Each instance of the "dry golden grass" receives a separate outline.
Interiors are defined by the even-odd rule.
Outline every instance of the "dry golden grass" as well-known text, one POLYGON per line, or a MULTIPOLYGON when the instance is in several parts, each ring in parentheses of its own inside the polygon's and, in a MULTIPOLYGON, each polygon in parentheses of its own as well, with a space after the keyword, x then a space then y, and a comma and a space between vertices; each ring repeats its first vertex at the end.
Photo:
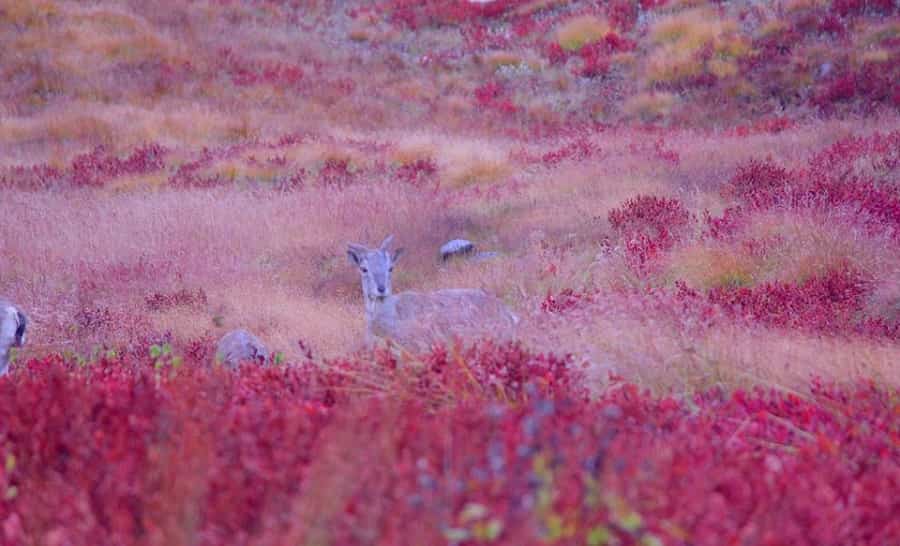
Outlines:
MULTIPOLYGON (((436 162, 444 183, 453 188, 480 185, 488 185, 503 181, 513 173, 515 168, 508 159, 509 147, 505 142, 482 139, 463 138, 423 132, 413 132, 396 137, 396 144, 390 153, 390 158, 395 162, 402 165, 409 164, 419 160, 432 160, 436 162)), ((387 135, 396 136, 388 132, 387 135)))
MULTIPOLYGON (((32 312, 34 325, 30 355, 57 349, 89 351, 94 343, 129 343, 135 327, 75 335, 70 328, 79 309, 109 307, 119 316, 141 316, 151 330, 172 331, 180 340, 207 334, 215 337, 234 327, 248 328, 290 359, 300 358, 297 340, 310 344, 318 356, 340 356, 359 347, 364 330, 358 274, 348 265, 343 248, 350 241, 374 245, 390 232, 408 251, 395 275, 395 290, 429 290, 447 287, 480 287, 498 295, 525 319, 522 341, 538 350, 571 351, 588 364, 592 379, 601 386, 605 371, 614 370, 656 389, 691 389, 718 383, 727 385, 772 384, 794 388, 812 373, 840 379, 868 375, 899 384, 891 363, 898 349, 873 342, 822 339, 760 329, 749 331, 723 326, 695 336, 627 301, 606 300, 588 314, 556 317, 537 311, 544 296, 569 288, 614 290, 638 285, 618 251, 603 253, 599 242, 612 234, 606 219, 609 211, 636 194, 677 196, 695 213, 707 208, 718 214, 724 205, 716 191, 741 160, 769 155, 785 165, 799 165, 815 150, 843 134, 880 128, 870 122, 827 122, 771 135, 731 138, 672 131, 665 146, 679 152, 682 161, 676 167, 629 148, 647 138, 644 133, 616 130, 589 137, 603 154, 591 160, 564 162, 551 169, 511 160, 510 152, 520 147, 538 157, 565 144, 559 141, 519 143, 499 138, 476 138, 429 130, 365 132, 335 128, 322 137, 277 150, 249 150, 235 160, 240 170, 251 154, 261 162, 282 155, 292 167, 314 167, 329 158, 344 158, 368 167, 373 159, 345 143, 350 139, 394 143, 386 156, 398 165, 426 158, 436 161, 443 180, 457 180, 463 191, 447 190, 445 201, 389 179, 366 179, 341 191, 316 187, 285 194, 230 189, 177 191, 161 187, 159 177, 124 177, 102 192, 68 191, 35 194, 9 190, 0 201, 0 215, 18 219, 0 238, 5 257, 0 289, 32 312), (467 237, 500 255, 484 262, 438 262, 437 247, 452 237, 467 237), (208 305, 146 312, 145 296, 183 289, 207 291, 208 305), (496 200, 470 197, 467 184, 492 184, 502 192, 496 200), (504 183, 511 177, 519 182, 515 190, 504 183)), ((773 253, 759 259, 727 245, 689 241, 674 251, 657 281, 665 283, 679 277, 700 288, 778 280, 794 281, 848 261, 884 280, 900 267, 900 259, 876 237, 858 235, 833 218, 759 215, 747 231, 747 238, 781 237, 773 253)), ((872 313, 889 314, 896 304, 896 289, 888 282, 873 295, 872 313)), ((150 111, 142 127, 157 127, 163 114, 150 111)), ((247 179, 261 175, 241 170, 247 179)))
POLYGON ((664 92, 649 92, 636 95, 628 99, 623 105, 623 109, 628 115, 638 117, 647 121, 667 117, 679 100, 678 96, 672 93, 664 92))
POLYGON ((868 311, 877 317, 881 317, 887 321, 896 321, 900 320, 900 268, 880 279, 876 282, 872 293, 868 303, 868 311))
POLYGON ((750 286, 757 283, 765 267, 763 260, 747 254, 738 249, 719 244, 707 244, 703 245, 693 245, 678 249, 671 255, 667 277, 683 280, 690 286, 706 290, 721 287, 735 287, 750 286))
POLYGON ((715 241, 703 241, 689 242, 675 249, 669 256, 661 279, 668 281, 683 280, 690 286, 705 290, 718 287, 752 286, 764 282, 797 282, 848 266, 852 267, 873 278, 881 278, 900 267, 900 257, 882 250, 889 241, 862 234, 837 218, 805 216, 798 213, 757 214, 737 242, 732 244, 715 241), (748 243, 754 243, 761 251, 752 251, 748 243))
POLYGON ((605 38, 608 33, 612 30, 608 22, 596 16, 590 15, 572 17, 560 25, 556 30, 556 40, 562 48, 571 51, 577 50, 585 45, 597 42, 605 38))
POLYGON ((711 8, 699 7, 678 12, 664 17, 655 22, 650 30, 650 39, 657 45, 649 55, 644 72, 648 83, 673 83, 698 76, 707 71, 721 80, 738 74, 737 61, 751 53, 750 42, 740 34, 736 22, 719 16, 711 8), (712 47, 715 56, 706 62, 698 58, 700 51, 707 47, 712 47))
POLYGON ((59 12, 58 3, 51 0, 36 0, 27 2, 23 2, 16 0, 0 0, 0 20, 4 21, 8 23, 25 27, 32 27, 44 23, 48 17, 57 15, 59 12))
POLYGON ((488 66, 493 69, 509 66, 517 66, 524 63, 522 56, 510 51, 493 51, 483 56, 483 62, 488 66))
POLYGON ((851 382, 871 378, 885 385, 900 386, 900 372, 894 364, 900 357, 900 348, 896 344, 813 336, 765 329, 720 325, 699 333, 688 333, 675 322, 648 314, 639 306, 613 295, 581 312, 571 312, 560 318, 541 317, 528 325, 528 334, 538 347, 567 347, 585 371, 594 390, 601 390, 610 371, 659 392, 690 392, 716 386, 728 388, 763 386, 806 391, 812 376, 839 382, 851 382))
POLYGON ((889 20, 881 23, 865 27, 864 31, 858 38, 858 46, 864 48, 876 46, 888 40, 895 39, 900 36, 900 22, 893 20, 889 20))

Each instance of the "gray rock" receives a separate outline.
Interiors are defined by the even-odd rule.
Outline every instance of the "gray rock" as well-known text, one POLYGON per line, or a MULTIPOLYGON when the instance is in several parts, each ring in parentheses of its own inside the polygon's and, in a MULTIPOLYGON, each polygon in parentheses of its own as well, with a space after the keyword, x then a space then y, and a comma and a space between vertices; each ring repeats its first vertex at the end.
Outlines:
POLYGON ((478 252, 471 256, 470 261, 475 262, 480 262, 488 260, 493 259, 499 256, 499 253, 495 251, 481 251, 483 252, 478 252))
POLYGON ((264 365, 269 363, 270 355, 264 344, 255 336, 246 330, 241 329, 228 332, 218 341, 216 353, 216 361, 232 369, 237 367, 241 362, 254 361, 264 365))
POLYGON ((445 261, 455 256, 467 255, 473 253, 475 250, 475 245, 470 241, 463 239, 454 239, 444 244, 440 249, 440 257, 445 261))

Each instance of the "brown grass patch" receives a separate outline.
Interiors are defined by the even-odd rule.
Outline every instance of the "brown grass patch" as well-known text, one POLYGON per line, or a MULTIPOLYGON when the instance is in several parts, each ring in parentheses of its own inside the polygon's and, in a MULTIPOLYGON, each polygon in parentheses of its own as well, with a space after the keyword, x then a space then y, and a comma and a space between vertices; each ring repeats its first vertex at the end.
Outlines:
POLYGON ((628 114, 649 121, 656 119, 667 117, 678 102, 678 96, 672 93, 664 92, 649 92, 636 95, 627 100, 623 106, 623 110, 628 114))
POLYGON ((556 40, 562 48, 570 51, 574 51, 579 49, 585 45, 597 42, 605 38, 612 29, 607 21, 598 17, 591 15, 584 15, 571 18, 561 24, 556 31, 556 40))

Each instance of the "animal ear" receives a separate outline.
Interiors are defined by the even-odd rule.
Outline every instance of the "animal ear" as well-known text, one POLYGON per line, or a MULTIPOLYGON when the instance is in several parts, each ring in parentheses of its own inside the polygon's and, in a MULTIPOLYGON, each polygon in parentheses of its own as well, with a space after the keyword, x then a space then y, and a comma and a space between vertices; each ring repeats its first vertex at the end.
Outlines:
POLYGON ((392 234, 387 236, 381 244, 380 246, 380 250, 387 250, 392 242, 393 242, 394 237, 392 234))
POLYGON ((363 256, 367 249, 361 245, 350 243, 347 248, 347 254, 350 261, 353 265, 360 265, 363 256))
POLYGON ((405 253, 405 249, 401 247, 401 248, 396 249, 391 256, 391 263, 396 263, 398 259, 401 255, 405 253))

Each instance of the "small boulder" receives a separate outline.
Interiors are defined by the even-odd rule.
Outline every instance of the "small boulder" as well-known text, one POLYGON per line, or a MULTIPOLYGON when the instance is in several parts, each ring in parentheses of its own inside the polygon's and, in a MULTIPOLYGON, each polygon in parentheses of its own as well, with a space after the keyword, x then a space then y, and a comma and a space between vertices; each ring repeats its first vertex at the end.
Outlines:
POLYGON ((240 329, 226 333, 218 342, 215 355, 216 361, 229 368, 235 369, 241 362, 253 361, 264 365, 269 363, 270 357, 267 347, 255 336, 246 330, 240 329))
POLYGON ((444 244, 440 249, 440 253, 441 259, 445 261, 453 257, 472 254, 475 250, 475 245, 470 241, 463 239, 454 239, 444 244))

